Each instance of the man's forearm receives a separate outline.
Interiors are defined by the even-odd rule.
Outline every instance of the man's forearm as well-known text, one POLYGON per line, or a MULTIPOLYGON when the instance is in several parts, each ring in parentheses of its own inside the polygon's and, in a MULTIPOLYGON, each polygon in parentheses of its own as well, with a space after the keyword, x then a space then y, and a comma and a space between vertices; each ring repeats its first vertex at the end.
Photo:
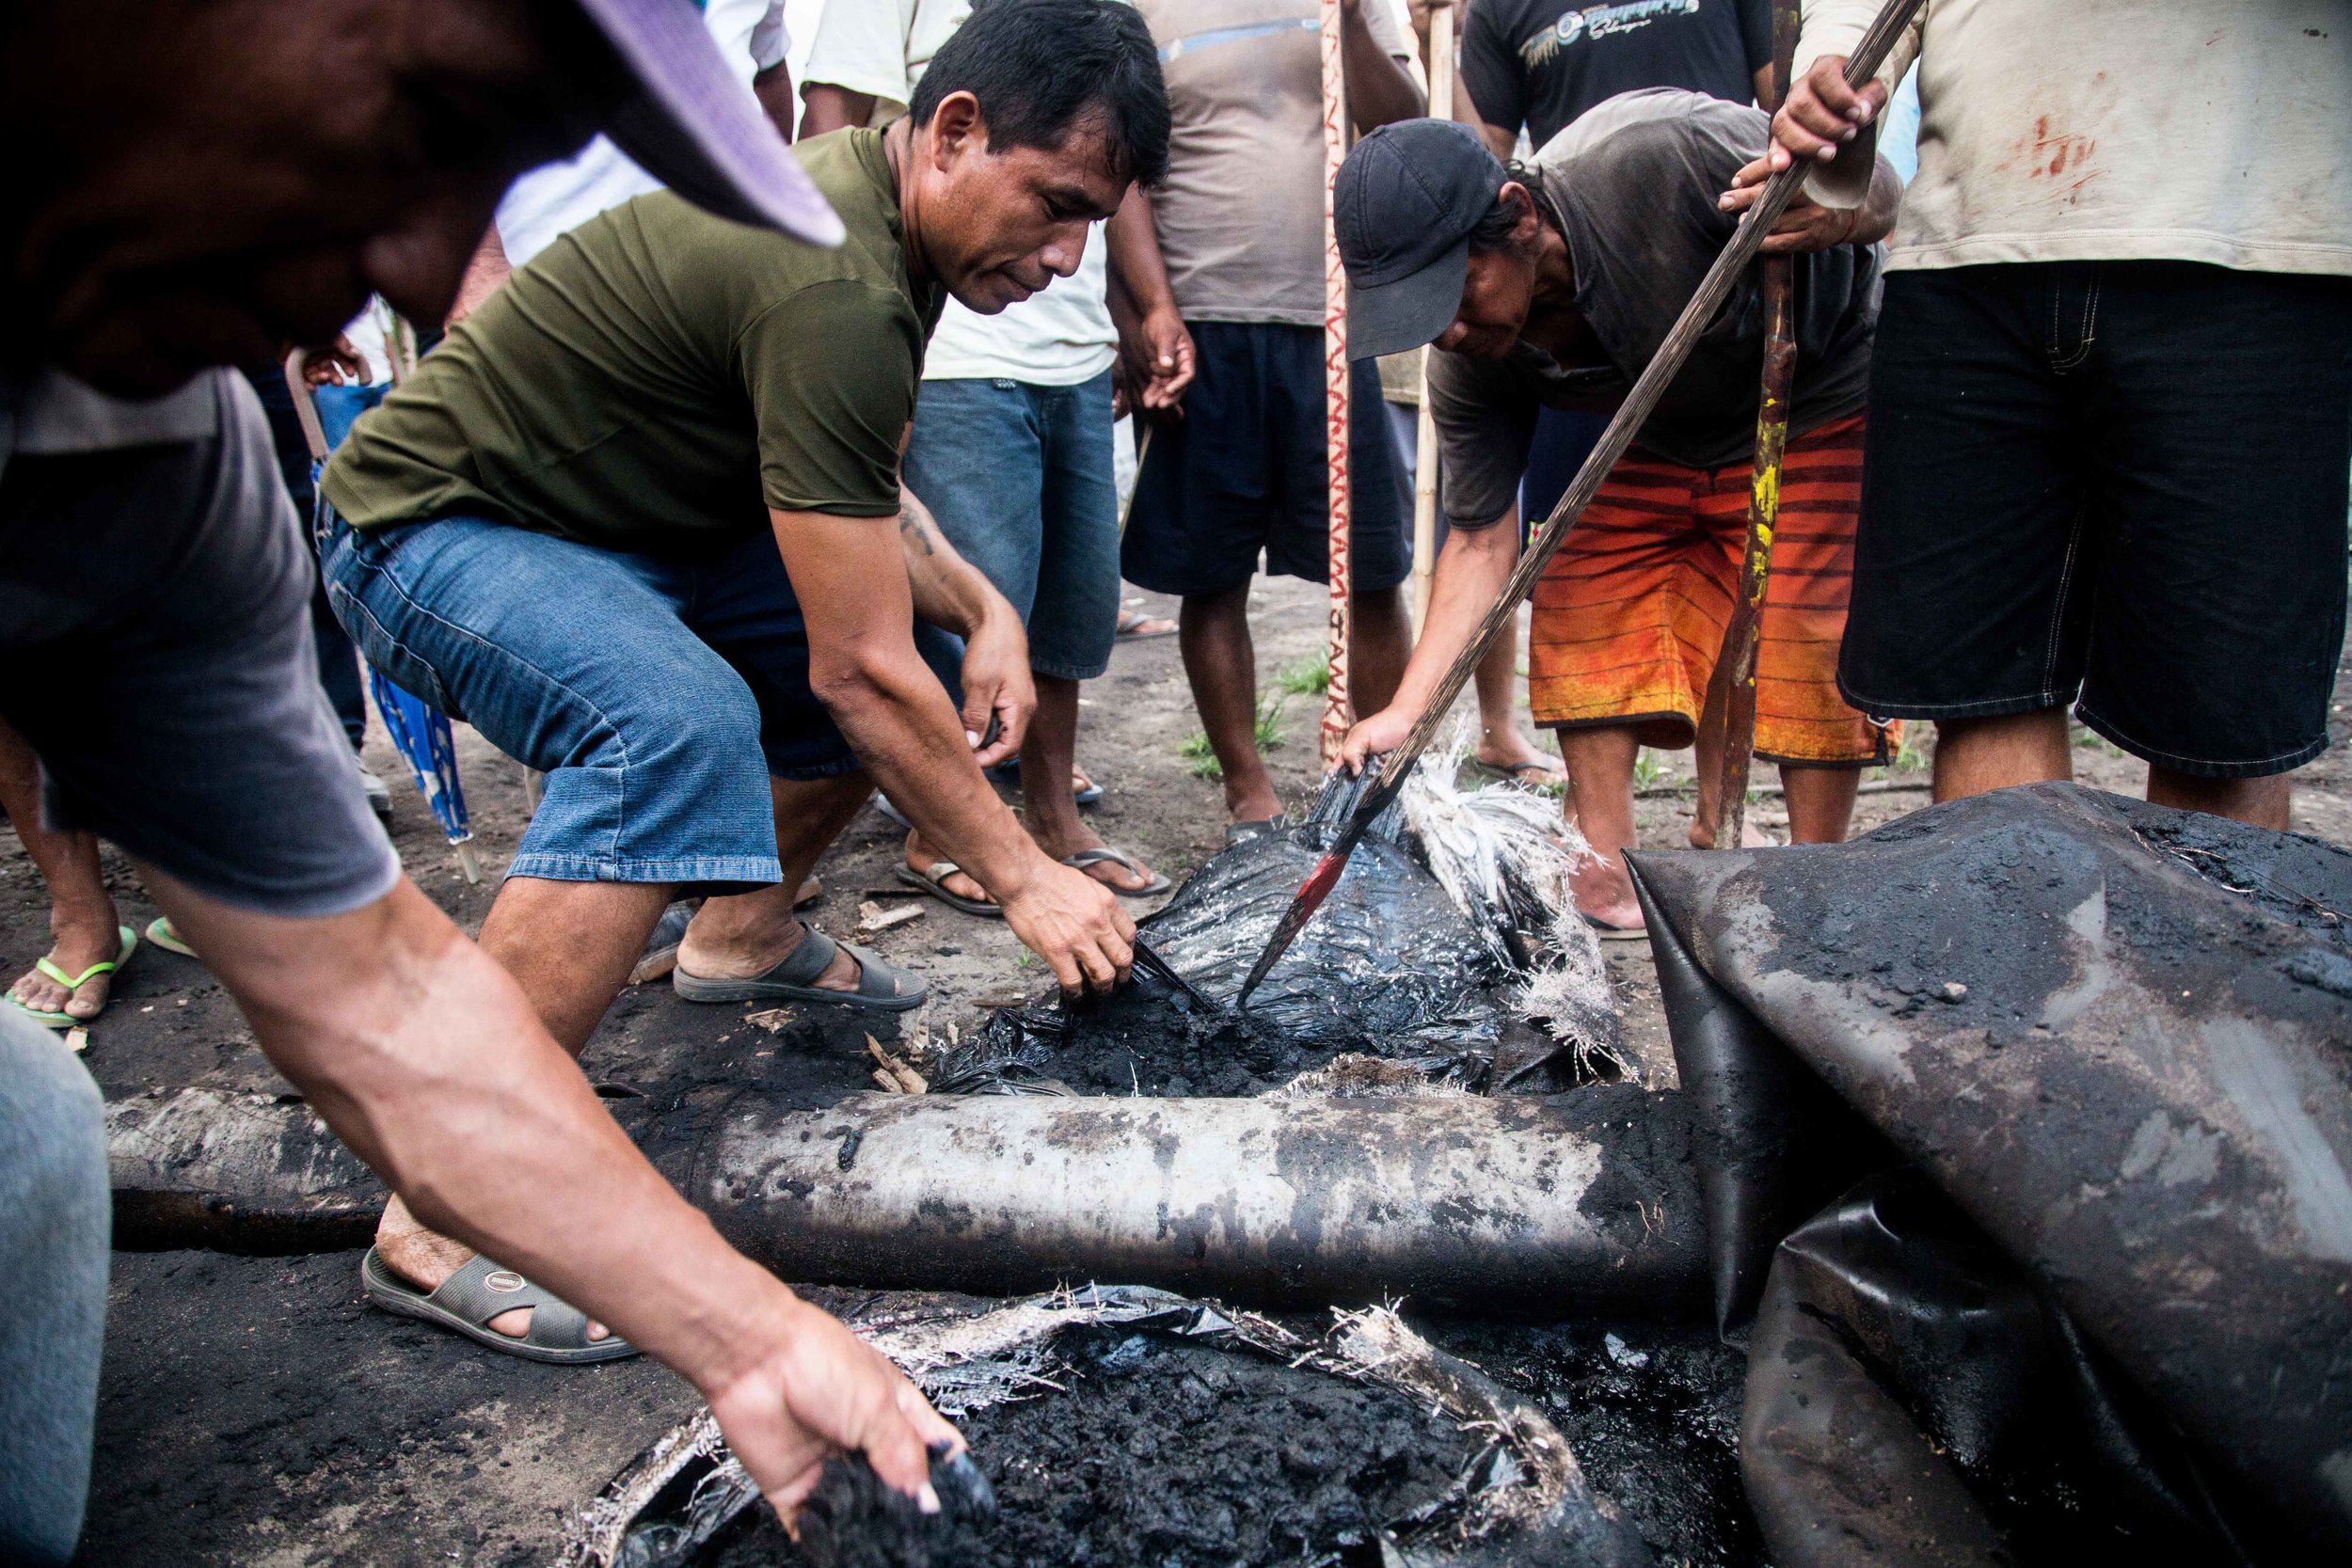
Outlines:
POLYGON ((946 538, 929 510, 913 492, 902 488, 898 524, 900 542, 915 613, 925 621, 969 641, 992 615, 1011 607, 982 573, 961 557, 946 538))
POLYGON ((803 110, 800 130, 803 140, 838 129, 869 124, 877 101, 873 95, 850 90, 831 83, 809 81, 801 87, 803 110))
POLYGON ((1343 65, 1350 118, 1359 135, 1384 124, 1422 116, 1425 112, 1425 99, 1405 66, 1374 37, 1363 8, 1387 0, 1364 0, 1345 20, 1343 29, 1343 65))
MULTIPOLYGON (((1858 214, 1852 244, 1870 245, 1887 237, 1894 228, 1903 191, 1900 176, 1886 158, 1875 157, 1870 191, 1858 214)), ((1872 126, 1873 140, 1877 127, 1872 126)))
POLYGON ((613 1121, 577 1066, 547 1033, 514 981, 405 879, 383 899, 349 914, 316 920, 281 920, 230 909, 142 867, 156 901, 199 949, 251 1023, 263 1051, 337 1132, 431 1226, 551 1289, 708 1391, 726 1384, 744 1347, 776 1343, 775 1326, 800 1305, 781 1284, 732 1250, 649 1164, 613 1121))
POLYGON ((1452 529, 1433 568, 1430 607, 1392 704, 1417 714, 1426 707, 1444 674, 1469 641, 1501 593, 1518 559, 1518 515, 1516 504, 1501 520, 1482 530, 1452 529))
POLYGON ((1157 240, 1154 215, 1150 196, 1140 185, 1131 184, 1119 210, 1104 224, 1110 273, 1115 287, 1125 292, 1127 303, 1138 316, 1156 309, 1174 308, 1172 290, 1167 276, 1164 258, 1157 240))

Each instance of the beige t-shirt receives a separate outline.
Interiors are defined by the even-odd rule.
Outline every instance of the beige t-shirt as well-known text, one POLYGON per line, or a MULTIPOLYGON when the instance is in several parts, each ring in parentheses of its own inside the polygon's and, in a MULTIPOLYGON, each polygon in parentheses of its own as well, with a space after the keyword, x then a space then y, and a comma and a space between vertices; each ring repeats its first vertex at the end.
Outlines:
MULTIPOLYGON (((1137 0, 1158 47, 1173 119, 1168 180, 1152 195, 1157 232, 1175 300, 1186 319, 1321 325, 1324 314, 1323 165, 1318 7, 1313 0, 1137 0)), ((1398 60, 1410 61, 1412 53, 1387 5, 1368 4, 1362 8, 1373 36, 1398 60)))
MULTIPOLYGON (((2040 261, 2166 259, 2279 273, 2352 274, 2352 7, 2323 0, 1929 0, 1878 73, 1890 88, 1915 57, 1919 66, 1919 161, 1888 246, 1888 271, 2040 261)), ((1796 61, 1800 72, 1820 55, 1849 55, 1879 8, 1880 0, 1807 0, 1796 61)))

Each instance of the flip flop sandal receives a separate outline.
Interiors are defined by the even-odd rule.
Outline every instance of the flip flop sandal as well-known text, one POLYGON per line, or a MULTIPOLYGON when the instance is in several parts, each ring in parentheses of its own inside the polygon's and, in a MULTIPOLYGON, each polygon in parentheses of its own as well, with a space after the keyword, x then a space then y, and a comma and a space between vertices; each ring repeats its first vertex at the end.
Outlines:
POLYGON ((671 976, 674 990, 684 1001, 700 1002, 785 1001, 835 1005, 857 1009, 894 1012, 918 1007, 928 997, 928 987, 916 974, 890 963, 865 946, 837 942, 810 927, 801 943, 780 962, 758 976, 735 980, 700 978, 678 967, 671 976), (859 990, 850 992, 817 986, 814 982, 831 963, 836 951, 847 951, 860 964, 859 990))
POLYGON ((146 927, 145 940, 158 948, 193 958, 199 958, 194 948, 179 935, 167 917, 159 916, 146 927))
POLYGON ((1618 926, 1579 911, 1580 916, 1588 927, 1594 930, 1598 940, 1605 942, 1647 942, 1648 933, 1645 927, 1627 927, 1618 926))
MULTIPOLYGON (((92 964, 77 976, 70 975, 44 956, 33 966, 38 973, 67 989, 70 999, 83 985, 103 974, 113 974, 131 958, 139 942, 138 935, 130 926, 118 927, 120 945, 117 959, 92 964)), ((87 1025, 103 1013, 104 1003, 98 1013, 84 1019, 60 1010, 40 1010, 24 1006, 11 994, 7 997, 8 1004, 25 1018, 56 1031, 87 1025)))
MULTIPOLYGON (((1000 784, 1018 785, 1020 779, 1020 761, 1016 756, 992 766, 985 770, 991 780, 1000 784)), ((1081 788, 1073 776, 1073 799, 1074 804, 1083 807, 1095 804, 1104 799, 1104 788, 1089 779, 1081 788)))
POLYGON ((676 900, 668 905, 648 938, 639 959, 628 975, 627 984, 639 985, 667 976, 674 971, 684 934, 698 906, 694 900, 676 900))
POLYGON ((1002 919, 1002 910, 993 902, 967 898, 950 892, 944 887, 945 879, 962 872, 961 867, 949 860, 931 863, 925 872, 918 873, 901 862, 894 870, 895 879, 901 884, 926 893, 961 912, 983 918, 1002 919))
POLYGON ((372 1246, 363 1258, 361 1272, 365 1299, 385 1311, 431 1323, 501 1353, 542 1362, 573 1365, 614 1360, 638 1354, 637 1348, 617 1335, 593 1342, 587 1338, 588 1317, 550 1292, 477 1254, 429 1294, 397 1277, 372 1246), (486 1326, 493 1318, 518 1307, 532 1307, 529 1330, 521 1338, 502 1334, 486 1326))
POLYGON ((1116 637, 1119 641, 1134 642, 1175 635, 1179 628, 1172 621, 1162 629, 1147 631, 1139 629, 1153 621, 1167 618, 1152 616, 1140 610, 1123 611, 1117 627, 1116 637))
POLYGON ((1501 767, 1473 759, 1470 763, 1472 772, 1480 776, 1536 790, 1565 787, 1565 778, 1553 765, 1540 760, 1532 760, 1501 767))
POLYGON ((1225 843, 1229 848, 1268 833, 1285 831, 1292 825, 1286 814, 1279 813, 1273 816, 1262 819, 1251 819, 1230 823, 1225 830, 1225 843))
POLYGON ((1136 876, 1148 876, 1149 879, 1144 886, 1129 888, 1106 881, 1102 884, 1120 896, 1138 897, 1151 896, 1168 890, 1173 885, 1166 876, 1148 874, 1128 852, 1111 847, 1099 847, 1083 850, 1062 860, 1060 863, 1084 871, 1090 866, 1102 863, 1115 864, 1136 876))

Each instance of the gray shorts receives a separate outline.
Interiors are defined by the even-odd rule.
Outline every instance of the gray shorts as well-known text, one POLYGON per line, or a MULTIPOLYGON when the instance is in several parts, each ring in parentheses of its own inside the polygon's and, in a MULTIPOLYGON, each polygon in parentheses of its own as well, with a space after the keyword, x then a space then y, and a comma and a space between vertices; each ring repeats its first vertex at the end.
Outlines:
POLYGON ((300 919, 344 912, 382 897, 401 875, 390 845, 370 814, 347 739, 320 689, 308 608, 317 568, 283 487, 264 415, 244 377, 213 372, 218 432, 211 437, 61 454, 14 453, 0 473, 0 711, 42 757, 53 824, 95 832, 205 895, 247 911, 300 919))

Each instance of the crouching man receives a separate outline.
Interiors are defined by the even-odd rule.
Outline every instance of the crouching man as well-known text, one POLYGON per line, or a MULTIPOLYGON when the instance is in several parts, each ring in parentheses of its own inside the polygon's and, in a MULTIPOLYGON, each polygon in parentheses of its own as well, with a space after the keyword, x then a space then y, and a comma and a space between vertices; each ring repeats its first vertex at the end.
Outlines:
MULTIPOLYGON (((1043 855, 980 776, 981 762, 1010 752, 1033 700, 1018 616, 977 573, 949 552, 898 476, 930 331, 947 294, 989 314, 1075 271, 1089 225, 1166 167, 1168 113, 1151 38, 1131 8, 1083 0, 996 0, 941 48, 905 119, 809 139, 795 151, 847 229, 842 245, 824 250, 714 217, 668 191, 644 195, 574 230, 516 271, 341 449, 322 483, 335 512, 323 565, 336 610, 374 665, 547 776, 544 798, 484 927, 481 944, 516 977, 556 1039, 577 1054, 622 985, 666 905, 682 893, 763 891, 727 903, 729 930, 680 951, 680 974, 730 993, 899 1009, 922 999, 914 978, 800 926, 790 909, 802 878, 878 782, 914 824, 987 888, 1013 930, 1072 990, 1124 978, 1134 927, 1106 886, 1043 855), (962 715, 917 652, 916 614, 969 640, 962 715), (1008 733, 977 758, 993 707, 1008 733)), ((367 1269, 371 1298, 411 1309, 470 1259, 393 1204, 367 1269)), ((508 1348, 532 1330, 524 1313, 452 1325, 508 1348)))
MULTIPOLYGON (((1387 126, 1359 141, 1340 172, 1336 194, 1340 248, 1352 283, 1349 351, 1359 357, 1435 343, 1427 372, 1451 533, 1438 560, 1428 620, 1393 703, 1352 730, 1344 753, 1351 768, 1400 742, 1514 568, 1520 536, 1515 497, 1542 406, 1612 412, 1651 358, 1738 222, 1719 202, 1731 175, 1764 152, 1769 123, 1761 111, 1679 89, 1649 89, 1610 99, 1548 142, 1529 167, 1505 167, 1462 126, 1428 120, 1387 126)), ((1533 594, 1529 680, 1534 721, 1557 731, 1570 785, 1565 807, 1600 857, 1575 879, 1577 906, 1604 935, 1641 935, 1641 916, 1618 852, 1633 844, 1633 770, 1639 748, 1692 746, 1743 557, 1764 334, 1758 283, 1740 282, 1554 558, 1533 594)), ((1761 621, 1756 753, 1781 763, 1794 839, 1832 843, 1846 836, 1860 767, 1887 761, 1889 735, 1843 702, 1835 682, 1851 573, 1870 344, 1879 298, 1879 239, 1889 230, 1900 184, 1883 163, 1867 205, 1851 212, 1792 206, 1767 248, 1796 252, 1794 389, 1771 584, 1761 621)), ((1713 759, 1702 756, 1700 824, 1709 823, 1713 759)))

